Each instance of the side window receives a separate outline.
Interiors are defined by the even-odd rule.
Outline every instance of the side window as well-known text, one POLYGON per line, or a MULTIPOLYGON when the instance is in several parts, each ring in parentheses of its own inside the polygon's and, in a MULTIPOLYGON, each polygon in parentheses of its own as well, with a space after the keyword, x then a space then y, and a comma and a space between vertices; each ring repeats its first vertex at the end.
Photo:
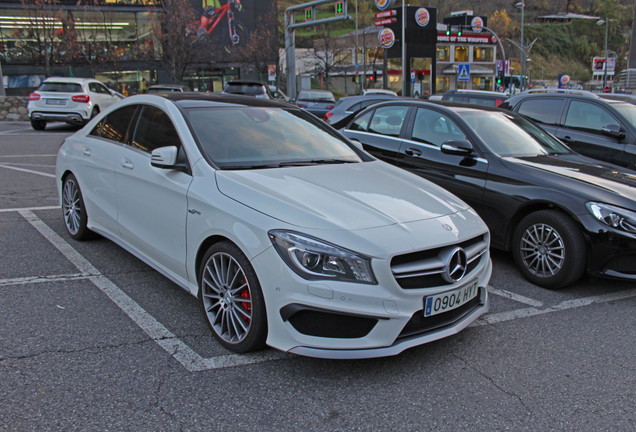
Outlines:
POLYGON ((99 93, 106 94, 110 94, 106 87, 100 84, 95 84, 96 90, 99 93))
POLYGON ((101 133, 102 127, 105 121, 103 118, 91 131, 89 134, 89 135, 93 136, 97 136, 97 137, 101 136, 101 133))
POLYGON ((128 143, 129 139, 129 125, 131 120, 134 115, 137 105, 129 105, 116 110, 109 114, 107 116, 103 121, 104 123, 101 129, 100 137, 124 143, 128 143))
POLYGON ((548 98, 544 99, 529 99, 521 103, 519 108, 518 113, 530 119, 544 124, 553 125, 557 124, 563 105, 565 99, 553 98, 548 98))
POLYGON ((357 119, 352 123, 349 129, 351 130, 366 131, 368 130, 369 123, 371 118, 373 114, 373 111, 370 111, 357 119))
POLYGON ((360 102, 353 105, 347 109, 346 108, 346 112, 355 112, 361 109, 362 107, 362 102, 360 102))
POLYGON ((434 145, 440 148, 442 143, 449 140, 458 140, 467 139, 465 135, 454 121, 453 121, 445 115, 436 111, 422 108, 418 108, 413 126, 412 139, 414 140, 434 145))
POLYGON ((399 136, 400 132, 408 110, 408 106, 384 106, 376 109, 368 129, 369 132, 390 136, 399 136))
POLYGON ((570 104, 565 121, 565 126, 568 127, 588 130, 600 133, 603 126, 610 124, 620 124, 617 120, 612 117, 604 108, 595 104, 581 101, 573 100, 570 104))
POLYGON ((89 91, 94 92, 99 92, 98 87, 97 89, 97 84, 92 82, 88 84, 89 91))
POLYGON ((136 148, 149 153, 157 148, 169 146, 181 146, 180 140, 177 132, 172 122, 167 114, 159 108, 148 106, 144 106, 141 112, 133 140, 132 146, 136 148))

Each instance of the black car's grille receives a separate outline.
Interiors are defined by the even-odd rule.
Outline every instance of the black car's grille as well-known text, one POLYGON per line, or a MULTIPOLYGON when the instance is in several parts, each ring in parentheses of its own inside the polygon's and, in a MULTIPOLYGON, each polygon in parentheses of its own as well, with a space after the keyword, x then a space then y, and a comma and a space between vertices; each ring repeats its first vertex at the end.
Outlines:
POLYGON ((428 332, 451 325, 460 320, 477 308, 482 305, 483 288, 480 288, 478 296, 463 305, 455 309, 433 316, 425 317, 423 309, 416 312, 403 329, 398 337, 398 339, 412 336, 428 332))
POLYGON ((452 249, 459 247, 465 251, 467 260, 466 272, 464 278, 469 278, 471 274, 488 255, 488 242, 487 233, 456 245, 452 245, 439 248, 411 253, 394 257, 391 262, 391 269, 395 279, 403 289, 417 289, 448 285, 450 283, 443 278, 447 263, 441 257, 452 249))

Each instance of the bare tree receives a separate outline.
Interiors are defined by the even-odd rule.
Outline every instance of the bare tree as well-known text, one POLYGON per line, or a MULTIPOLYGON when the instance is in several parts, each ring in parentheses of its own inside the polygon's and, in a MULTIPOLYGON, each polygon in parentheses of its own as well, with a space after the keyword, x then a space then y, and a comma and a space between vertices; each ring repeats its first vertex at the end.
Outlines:
POLYGON ((314 50, 315 56, 319 63, 316 66, 317 72, 321 74, 324 81, 324 88, 330 88, 329 77, 338 67, 346 64, 350 64, 350 49, 347 45, 347 41, 342 38, 336 38, 331 35, 331 26, 327 24, 318 34, 318 38, 314 44, 314 50))
MULTIPOLYGON (((277 28, 274 26, 261 25, 250 32, 247 45, 239 48, 232 52, 232 58, 250 65, 254 66, 259 75, 267 74, 267 66, 270 64, 276 64, 278 60, 278 41, 277 28)), ((275 18, 276 10, 270 10, 267 15, 260 20, 264 23, 272 22, 276 22, 275 18)))
POLYGON ((61 11, 56 8, 57 0, 20 0, 25 13, 25 17, 28 22, 22 33, 27 42, 21 46, 33 60, 35 64, 38 64, 44 67, 45 75, 50 77, 59 44, 58 41, 58 29, 60 29, 59 18, 61 11))
POLYGON ((189 1, 179 0, 163 0, 164 12, 160 14, 156 13, 156 24, 154 30, 160 42, 162 50, 163 58, 167 65, 172 82, 181 82, 186 68, 195 59, 196 48, 195 44, 196 40, 196 29, 192 29, 192 24, 196 19, 194 9, 189 1))

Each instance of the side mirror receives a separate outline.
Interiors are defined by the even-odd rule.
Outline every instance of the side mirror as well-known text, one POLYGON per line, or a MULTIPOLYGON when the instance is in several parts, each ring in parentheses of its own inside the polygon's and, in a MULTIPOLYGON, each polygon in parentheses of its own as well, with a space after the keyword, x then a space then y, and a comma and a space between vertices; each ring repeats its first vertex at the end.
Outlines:
POLYGON ((441 144, 441 149, 442 153, 451 155, 464 156, 466 157, 471 155, 473 152, 473 147, 471 143, 467 140, 449 140, 441 144))
POLYGON ((622 130, 621 126, 617 124, 610 124, 603 126, 601 130, 602 134, 615 138, 619 139, 623 139, 626 137, 626 133, 622 130))
POLYGON ((178 152, 178 148, 175 146, 168 146, 155 149, 151 153, 151 166, 159 168, 170 169, 175 168, 177 160, 178 152))

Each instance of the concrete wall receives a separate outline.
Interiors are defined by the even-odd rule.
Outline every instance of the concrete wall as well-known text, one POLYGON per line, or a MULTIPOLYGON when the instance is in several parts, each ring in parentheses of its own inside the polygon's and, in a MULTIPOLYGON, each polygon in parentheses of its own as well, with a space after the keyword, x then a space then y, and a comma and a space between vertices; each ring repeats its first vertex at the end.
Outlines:
POLYGON ((0 121, 28 121, 27 107, 28 97, 10 96, 0 96, 0 121))

